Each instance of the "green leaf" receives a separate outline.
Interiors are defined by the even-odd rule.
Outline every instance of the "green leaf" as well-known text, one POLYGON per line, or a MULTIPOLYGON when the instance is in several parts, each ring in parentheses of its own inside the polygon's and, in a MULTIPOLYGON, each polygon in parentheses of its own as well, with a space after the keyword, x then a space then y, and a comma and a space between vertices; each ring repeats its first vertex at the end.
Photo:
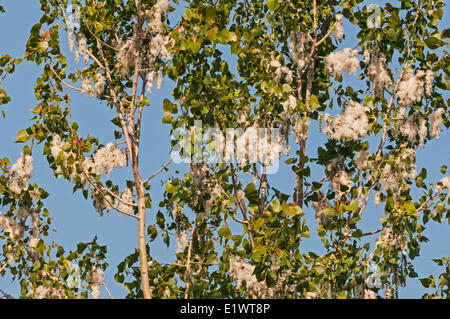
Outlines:
POLYGON ((216 11, 214 7, 210 7, 206 8, 206 12, 204 16, 205 18, 205 22, 209 23, 213 22, 216 16, 216 11))
POLYGON ((289 159, 284 162, 288 165, 293 164, 297 162, 297 158, 291 158, 289 159))
POLYGON ((166 112, 172 113, 176 113, 177 111, 177 104, 175 103, 170 102, 170 100, 166 98, 165 98, 163 102, 163 110, 166 112))
POLYGON ((226 42, 230 41, 231 37, 230 36, 230 31, 229 33, 228 29, 224 28, 224 29, 220 31, 221 32, 217 34, 217 39, 222 42, 226 42))
POLYGON ((172 181, 167 181, 165 187, 167 192, 170 193, 175 193, 177 191, 178 187, 173 185, 171 182, 172 181))
POLYGON ((322 275, 325 271, 325 267, 321 265, 315 265, 312 269, 312 271, 320 275, 321 273, 322 275))
POLYGON ((94 23, 94 27, 96 32, 100 32, 103 31, 104 28, 102 23, 101 23, 97 21, 97 22, 94 23))
POLYGON ((215 27, 207 31, 206 34, 207 38, 211 41, 213 41, 216 37, 218 33, 218 29, 216 25, 215 27))
POLYGON ((150 225, 148 228, 148 235, 150 235, 150 241, 154 241, 156 239, 158 232, 155 226, 154 228, 153 225, 150 225))
POLYGON ((338 296, 337 299, 347 299, 347 297, 345 293, 345 291, 341 291, 338 296))
POLYGON ((226 226, 222 227, 218 232, 218 235, 221 237, 225 237, 226 239, 230 239, 232 237, 232 233, 228 226, 226 226))
POLYGON ((277 10, 279 6, 279 4, 277 0, 268 0, 267 3, 268 8, 273 12, 277 10))
POLYGON ((59 257, 63 255, 65 251, 64 250, 62 246, 58 246, 56 257, 59 257))
POLYGON ((236 247, 239 246, 242 241, 243 236, 241 235, 233 235, 231 238, 233 241, 236 247))
POLYGON ((317 228, 318 235, 321 237, 325 236, 325 231, 322 224, 320 224, 317 228))
POLYGON ((299 215, 304 215, 303 211, 302 210, 299 206, 295 205, 293 206, 288 206, 287 210, 285 211, 287 215, 293 217, 299 215))
POLYGON ((184 11, 184 18, 188 21, 190 20, 196 15, 193 9, 192 9, 189 8, 184 11))
POLYGON ((306 238, 310 238, 311 234, 309 230, 308 226, 305 225, 303 231, 302 236, 306 238))
POLYGON ((174 118, 171 113, 167 112, 164 112, 162 120, 162 123, 167 124, 172 124, 172 123, 174 120, 174 118))
POLYGON ((280 212, 281 210, 281 206, 279 200, 275 200, 271 205, 272 210, 276 213, 280 212))
POLYGON ((165 219, 164 215, 163 215, 159 210, 156 216, 156 221, 158 225, 161 229, 164 229, 165 219))
POLYGON ((198 52, 200 50, 201 46, 201 42, 199 41, 191 41, 190 43, 189 41, 189 46, 191 50, 194 54, 198 52))
POLYGON ((442 46, 444 43, 443 41, 433 36, 431 36, 425 40, 426 45, 431 49, 436 49, 442 46))
POLYGON ((435 287, 435 280, 434 275, 432 275, 427 278, 424 278, 420 279, 420 280, 422 284, 425 288, 434 287, 435 287))
POLYGON ((39 35, 40 30, 42 25, 41 23, 38 23, 34 25, 33 26, 31 29, 30 33, 33 35, 39 35))
POLYGON ((347 211, 354 211, 358 209, 359 205, 358 201, 352 201, 349 205, 345 205, 343 208, 347 211))
POLYGON ((33 265, 33 269, 31 269, 35 272, 37 272, 40 268, 41 264, 39 260, 36 260, 33 265))
POLYGON ((258 263, 262 260, 262 255, 258 252, 260 251, 256 251, 250 256, 252 257, 250 257, 253 262, 258 263))
POLYGON ((249 183, 244 190, 245 196, 249 201, 251 203, 258 203, 258 192, 254 184, 253 183, 249 183))
POLYGON ((313 95, 311 95, 310 100, 310 107, 313 109, 319 108, 320 106, 317 96, 313 95))
POLYGON ((272 271, 270 271, 270 270, 266 272, 266 282, 268 287, 275 287, 275 286, 277 282, 276 278, 276 274, 272 271))
POLYGON ((163 235, 163 241, 166 245, 168 248, 170 244, 170 237, 168 233, 169 232, 164 232, 163 235))
POLYGON ((258 252, 262 257, 267 251, 267 248, 263 245, 262 241, 257 241, 255 245, 254 251, 258 252))
POLYGON ((28 141, 29 137, 27 135, 26 131, 22 129, 23 130, 20 130, 17 136, 17 142, 19 142, 23 143, 27 141, 28 141))
POLYGON ((397 261, 396 258, 391 258, 390 260, 389 258, 389 263, 392 264, 397 265, 397 261))
POLYGON ((441 33, 441 38, 444 39, 450 38, 450 29, 446 28, 448 29, 444 29, 441 33))
POLYGON ((408 215, 413 216, 417 218, 419 218, 419 215, 413 202, 409 202, 406 204, 405 211, 406 211, 408 215))
POLYGON ((282 85, 283 92, 288 93, 292 92, 293 91, 292 87, 288 84, 286 84, 286 83, 282 85))
POLYGON ((78 244, 77 247, 77 251, 79 254, 84 253, 82 252, 86 249, 87 245, 86 243, 82 242, 78 244))

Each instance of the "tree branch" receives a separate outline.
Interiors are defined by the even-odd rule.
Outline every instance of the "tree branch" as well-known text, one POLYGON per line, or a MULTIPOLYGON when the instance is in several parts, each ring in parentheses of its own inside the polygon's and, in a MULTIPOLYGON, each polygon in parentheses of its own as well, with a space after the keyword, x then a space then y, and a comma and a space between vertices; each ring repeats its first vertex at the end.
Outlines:
POLYGON ((189 299, 190 279, 190 267, 191 263, 190 258, 191 260, 192 249, 195 231, 196 231, 196 227, 194 227, 191 234, 191 238, 188 249, 187 260, 186 264, 185 279, 184 277, 186 287, 185 292, 185 299, 189 299))
POLYGON ((239 193, 236 182, 234 168, 233 164, 230 164, 232 181, 234 189, 236 195, 236 199, 239 207, 242 213, 244 220, 247 224, 248 234, 249 234, 249 238, 252 248, 253 250, 255 246, 254 244, 253 235, 251 229, 251 225, 248 220, 246 212, 244 208, 243 203, 240 202, 239 193))
POLYGON ((156 172, 151 176, 144 181, 144 185, 145 184, 155 177, 156 176, 171 163, 173 159, 176 155, 178 153, 174 153, 168 161, 156 172))

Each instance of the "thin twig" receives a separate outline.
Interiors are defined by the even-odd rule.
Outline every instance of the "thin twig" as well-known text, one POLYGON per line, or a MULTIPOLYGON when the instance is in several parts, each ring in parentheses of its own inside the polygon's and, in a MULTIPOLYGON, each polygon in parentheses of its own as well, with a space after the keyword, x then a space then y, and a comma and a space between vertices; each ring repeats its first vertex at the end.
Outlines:
POLYGON ((259 212, 259 216, 262 217, 263 215, 265 205, 267 186, 267 181, 266 168, 264 164, 263 164, 261 180, 260 185, 260 189, 259 191, 260 195, 259 212))
POLYGON ((373 231, 365 233, 364 233, 360 236, 368 236, 376 234, 381 232, 385 229, 383 228, 373 231))
POLYGON ((156 176, 171 163, 173 159, 176 155, 178 153, 174 153, 171 157, 160 169, 147 179, 144 181, 144 185, 146 183, 152 179, 156 176))
POLYGON ((103 281, 103 285, 107 293, 110 298, 110 299, 114 299, 109 290, 105 281, 104 279, 103 281))
MULTIPOLYGON (((184 264, 174 263, 165 263, 163 262, 158 264, 163 265, 172 266, 181 267, 186 267, 188 266, 184 264)), ((217 263, 207 263, 191 261, 190 264, 197 264, 207 266, 214 266, 219 264, 217 263)))
POLYGON ((89 24, 86 19, 85 13, 83 11, 83 19, 85 23, 85 25, 88 30, 93 37, 97 39, 96 40, 100 42, 105 46, 110 48, 116 51, 120 51, 120 49, 114 47, 109 45, 103 41, 98 37, 94 34, 94 32, 90 29, 89 24))
POLYGON ((79 88, 72 86, 66 83, 56 72, 50 64, 49 64, 47 59, 45 57, 45 60, 50 69, 53 73, 58 79, 61 83, 67 87, 77 91, 79 92, 83 92, 83 90, 79 88))
POLYGON ((320 46, 334 31, 334 27, 336 26, 336 23, 334 23, 326 35, 319 40, 316 44, 316 46, 320 46))
POLYGON ((379 180, 378 180, 376 181, 375 181, 373 185, 371 187, 368 192, 365 196, 365 202, 363 206, 361 208, 359 212, 359 215, 361 215, 366 207, 368 203, 370 196, 370 194, 374 188, 379 182, 379 180))
POLYGON ((440 194, 440 192, 437 192, 430 197, 423 203, 421 204, 417 210, 417 212, 422 210, 425 209, 426 204, 430 201, 434 199, 436 196, 440 194))
POLYGON ((191 260, 192 249, 195 231, 196 231, 196 227, 194 227, 191 234, 191 238, 188 249, 187 259, 185 275, 185 279, 184 277, 186 287, 185 292, 185 299, 188 299, 189 297, 190 281, 190 267, 191 263, 190 258, 191 260))
POLYGON ((0 293, 2 293, 5 299, 14 299, 12 296, 6 293, 0 288, 0 293))
MULTIPOLYGON (((86 172, 80 160, 81 155, 77 146, 78 159, 77 160, 78 164, 85 178, 88 182, 112 208, 122 214, 124 214, 134 218, 139 219, 138 217, 130 213, 124 211, 120 209, 109 200, 103 193, 101 189, 99 189, 98 185, 94 183, 86 172)), ((74 139, 74 134, 72 126, 71 109, 71 102, 69 94, 67 90, 66 91, 67 99, 69 115, 69 129, 70 127, 72 142, 74 139)), ((101 187, 111 194, 113 196, 119 199, 119 201, 125 204, 119 197, 104 186, 100 183, 101 187)), ((132 206, 137 206, 134 204, 126 204, 132 206)))
POLYGON ((230 215, 234 221, 238 222, 239 223, 248 225, 250 223, 247 221, 243 221, 238 219, 231 215, 230 215))

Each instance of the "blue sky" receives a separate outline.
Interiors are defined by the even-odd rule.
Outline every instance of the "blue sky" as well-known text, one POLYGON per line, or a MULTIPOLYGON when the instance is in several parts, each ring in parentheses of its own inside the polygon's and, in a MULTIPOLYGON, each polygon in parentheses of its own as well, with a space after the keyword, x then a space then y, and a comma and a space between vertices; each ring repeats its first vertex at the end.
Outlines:
MULTIPOLYGON (((62 179, 55 179, 40 149, 34 153, 33 180, 52 195, 44 202, 54 218, 52 226, 58 231, 51 234, 50 238, 56 242, 60 243, 67 249, 75 249, 76 242, 89 241, 96 235, 99 243, 108 245, 109 270, 104 275, 113 297, 120 298, 127 293, 113 278, 117 264, 137 248, 137 224, 134 219, 111 212, 102 217, 95 211, 90 200, 86 201, 80 193, 72 194, 72 184, 62 179)), ((3 87, 13 99, 5 108, 7 115, 6 119, 0 118, 0 157, 9 156, 13 162, 20 156, 21 144, 14 144, 18 131, 30 125, 31 110, 36 104, 32 88, 41 68, 24 61, 17 69, 16 73, 5 80, 3 87)), ((155 89, 151 99, 151 107, 144 113, 142 169, 142 176, 150 176, 170 158, 169 137, 169 126, 161 124, 163 98, 170 97, 173 83, 166 78, 160 91, 155 89)), ((9 54, 15 57, 21 57, 32 25, 40 18, 39 1, 26 1, 6 0, 1 2, 8 13, 0 15, 0 30, 7 30, 0 33, 0 54, 9 54)), ((114 116, 110 109, 90 98, 79 94, 73 94, 72 108, 74 121, 80 123, 80 132, 98 137, 103 144, 113 141, 113 125, 110 121, 114 116)), ((416 261, 416 270, 421 278, 438 271, 431 259, 450 255, 448 247, 450 236, 448 225, 440 225, 431 222, 425 233, 431 242, 422 245, 422 254, 416 261)), ((448 165, 450 133, 446 131, 441 134, 440 139, 429 142, 424 150, 420 149, 417 154, 417 162, 418 171, 423 167, 427 167, 429 180, 436 182, 442 177, 439 171, 440 165, 448 165)), ((154 207, 148 213, 148 224, 152 224, 164 189, 163 184, 177 170, 184 171, 188 168, 186 164, 172 164, 170 173, 163 173, 153 180, 151 192, 154 207)), ((288 167, 282 167, 278 173, 270 176, 270 183, 287 194, 291 194, 295 179, 288 167)), ((368 206, 363 226, 365 231, 378 229, 383 207, 368 206)), ((318 132, 317 126, 312 125, 311 130, 311 137, 308 143, 308 153, 316 155, 316 147, 326 141, 324 135, 318 132)), ((410 280, 406 288, 402 289, 400 296, 404 298, 421 296, 424 291, 417 279, 410 280)), ((169 261, 174 251, 173 247, 168 248, 159 241, 151 244, 151 252, 165 261, 169 261)), ((19 283, 12 284, 10 277, 0 278, 0 288, 18 296, 19 283)), ((313 209, 306 208, 306 217, 311 229, 314 230, 316 223, 313 209)), ((356 34, 351 31, 346 31, 346 39, 342 46, 353 46, 356 34)), ((131 179, 126 168, 113 173, 113 178, 119 180, 124 177, 131 179)), ((305 245, 312 250, 317 249, 317 238, 312 230, 313 236, 305 245)), ((76 65, 65 44, 62 49, 67 53, 69 64, 76 65)), ((441 28, 449 27, 449 21, 442 21, 441 28)), ((355 77, 351 77, 343 80, 356 83, 355 77)), ((348 30, 352 29, 348 23, 344 22, 344 28, 348 30)), ((444 11, 444 17, 449 16, 448 7, 444 11)), ((318 173, 322 173, 313 169, 313 174, 318 173)), ((106 297, 105 291, 101 296, 106 297)), ((381 5, 382 1, 376 1, 381 5)))

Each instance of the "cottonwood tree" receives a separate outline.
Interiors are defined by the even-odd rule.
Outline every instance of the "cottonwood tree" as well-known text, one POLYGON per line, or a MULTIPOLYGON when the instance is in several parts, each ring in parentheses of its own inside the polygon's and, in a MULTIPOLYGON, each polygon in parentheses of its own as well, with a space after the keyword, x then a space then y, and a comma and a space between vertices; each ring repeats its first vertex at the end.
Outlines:
MULTIPOLYGON (((86 297, 89 288, 95 298, 103 281, 106 248, 94 242, 79 244, 78 250, 71 253, 43 242, 49 223, 42 201, 49 194, 30 183, 32 156, 40 146, 56 176, 67 179, 92 202, 99 214, 112 210, 137 220, 138 249, 119 264, 115 280, 126 285, 129 298, 395 298, 408 277, 417 277, 413 262, 427 238, 422 234, 427 223, 449 221, 447 166, 441 166, 442 180, 428 183, 426 169, 416 166, 416 152, 448 127, 448 102, 443 95, 449 88, 450 59, 447 53, 450 30, 439 30, 444 3, 438 0, 402 1, 382 7, 364 5, 358 0, 332 1, 188 1, 182 17, 175 25, 168 20, 177 2, 159 1, 71 1, 80 8, 79 26, 75 26, 67 12, 68 1, 41 0, 43 18, 32 28, 24 58, 44 67, 35 85, 36 105, 32 126, 18 133, 18 141, 27 144, 15 166, 3 160, 2 198, 9 211, 1 219, 6 242, 4 256, 12 256, 3 268, 22 279, 22 295, 32 297, 86 297), (150 177, 141 177, 141 148, 142 114, 149 105, 149 97, 166 75, 176 83, 172 96, 164 100, 162 124, 170 125, 175 138, 171 146, 189 165, 189 173, 168 179, 158 211, 150 206, 150 177), (86 94, 108 104, 117 130, 111 133, 116 142, 102 141, 89 135, 84 137, 71 117, 72 94, 86 94), (271 181, 271 173, 279 161, 293 172, 292 193, 284 194, 271 181), (168 247, 175 239, 177 248, 173 262, 165 263, 151 255, 151 243, 160 236, 168 247), (364 233, 361 225, 371 200, 385 212, 378 225, 364 233), (70 273, 64 266, 78 259, 85 289, 66 284, 70 273), (325 253, 309 251, 304 242, 314 230, 320 238, 325 253), (67 41, 76 60, 81 59, 85 65, 70 66, 60 49, 60 41, 67 41), (130 169, 130 181, 113 181, 108 177, 115 168, 130 169), (327 142, 307 153, 309 138, 314 135, 326 137, 327 142), (341 47, 346 34, 354 34, 353 47, 341 47), (147 227, 145 218, 152 213, 158 223, 147 227), (305 214, 315 214, 316 223, 307 225, 305 214), (350 23, 356 32, 345 32, 343 22, 350 23), (55 256, 59 261, 50 262, 44 256, 55 256), (33 225, 25 224, 29 215, 33 225)), ((449 297, 449 258, 435 259, 444 269, 441 276, 420 279, 424 286, 436 288, 422 297, 449 297)))
MULTIPOLYGON (((149 103, 146 93, 151 94, 154 79, 159 89, 162 78, 161 71, 170 55, 167 49, 168 37, 163 22, 171 6, 167 0, 154 3, 111 1, 97 3, 92 2, 82 3, 72 2, 72 6, 78 5, 81 20, 78 31, 73 17, 66 14, 68 1, 41 1, 43 15, 39 22, 33 26, 26 47, 25 59, 44 65, 43 72, 36 82, 35 95, 39 102, 34 109, 34 125, 18 133, 18 141, 32 145, 41 144, 56 177, 62 177, 74 183, 74 191, 80 190, 86 198, 91 198, 97 211, 102 214, 106 211, 114 210, 137 221, 142 290, 143 297, 151 298, 148 275, 145 219, 150 203, 148 180, 141 177, 139 161, 141 122, 143 110, 149 103), (117 142, 102 143, 93 136, 80 137, 78 124, 71 119, 71 94, 85 94, 105 102, 114 114, 112 121, 119 127, 113 134, 117 142), (85 65, 69 74, 67 59, 61 52, 60 43, 63 33, 77 62, 81 58, 85 65), (131 169, 130 179, 118 185, 107 179, 114 168, 127 166, 131 169)), ((31 147, 26 146, 20 159, 9 169, 6 196, 29 199, 22 207, 31 214, 30 186, 28 182, 32 167, 31 147)), ((107 247, 99 247, 94 240, 91 244, 93 252, 89 255, 94 266, 82 278, 88 281, 94 296, 98 296, 98 286, 103 283, 102 267, 98 264, 103 258, 107 247), (100 250, 98 257, 94 252, 100 250)), ((13 203, 4 222, 23 228, 11 218, 21 219, 23 215, 17 216, 22 205, 13 203)), ((46 269, 47 265, 42 261, 34 264, 33 275, 46 269)), ((36 298, 36 292, 23 284, 22 293, 36 298)), ((88 244, 81 243, 76 253, 81 254, 88 244)), ((59 247, 56 258, 65 252, 59 247)), ((28 245, 35 250, 41 249, 34 244, 28 245)), ((68 277, 68 272, 61 274, 63 280, 68 277)), ((72 297, 63 291, 59 296, 72 297)), ((37 239, 39 230, 35 227, 37 233, 32 235, 37 239)), ((5 225, 4 232, 11 233, 5 225)), ((38 200, 37 194, 33 199, 38 200)))

